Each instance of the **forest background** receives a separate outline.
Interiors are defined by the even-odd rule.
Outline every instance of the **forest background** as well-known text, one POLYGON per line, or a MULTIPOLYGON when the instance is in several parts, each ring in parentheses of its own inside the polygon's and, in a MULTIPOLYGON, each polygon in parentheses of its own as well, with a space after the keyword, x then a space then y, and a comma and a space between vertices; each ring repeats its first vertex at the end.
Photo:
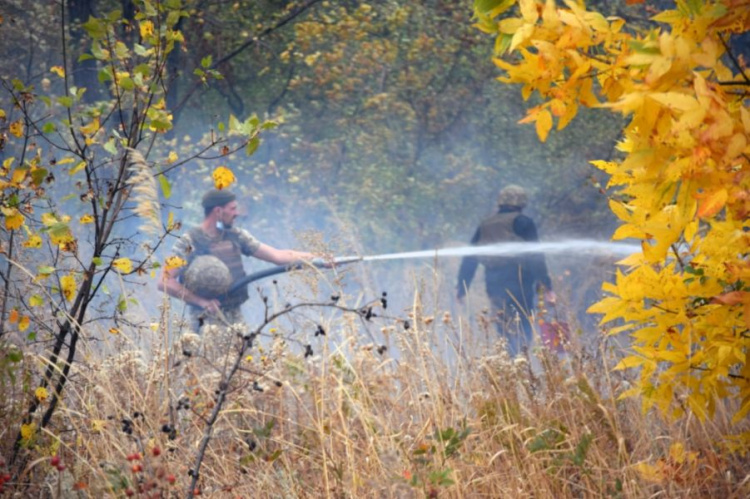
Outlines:
MULTIPOLYGON (((244 217, 240 222, 261 240, 278 247, 313 246, 340 254, 375 254, 465 245, 480 219, 493 211, 498 188, 509 183, 522 184, 532 194, 528 213, 537 221, 543 239, 584 238, 608 240, 617 224, 609 209, 604 177, 588 161, 615 159, 625 120, 600 110, 582 109, 575 123, 540 143, 534 128, 517 124, 537 97, 524 102, 516 89, 496 83, 493 43, 473 25, 473 5, 449 1, 374 2, 309 1, 185 2, 173 26, 182 33, 164 63, 162 115, 149 115, 147 123, 157 140, 142 142, 150 164, 159 172, 160 224, 169 233, 140 265, 141 244, 149 238, 143 233, 137 205, 127 205, 116 227, 117 254, 107 254, 117 271, 119 257, 134 260, 138 273, 158 274, 150 262, 166 260, 174 234, 200 220, 199 198, 214 182, 211 174, 218 165, 233 171, 244 217), (233 144, 215 139, 229 130, 244 136, 239 153, 233 144)), ((92 105, 109 93, 112 76, 102 76, 94 43, 92 59, 81 55, 92 52, 91 39, 100 35, 98 26, 83 24, 92 16, 104 18, 116 9, 125 20, 135 20, 146 4, 131 1, 29 2, 6 0, 1 7, 0 32, 4 40, 0 70, 6 92, 0 102, 6 127, 0 161, 36 148, 36 139, 9 126, 22 117, 11 104, 10 95, 55 96, 59 105, 92 105), (61 39, 68 52, 62 60, 61 39)), ((433 316, 452 306, 456 261, 380 265, 365 269, 345 289, 374 297, 387 290, 391 307, 406 316, 425 275, 436 280, 435 300, 427 315, 433 316)), ((557 283, 583 338, 599 338, 596 324, 583 311, 598 298, 601 281, 611 279, 613 256, 582 260, 576 257, 549 261, 557 283)), ((133 275, 109 286, 123 291, 94 299, 103 330, 148 332, 160 320, 154 279, 139 282, 133 275), (128 307, 139 309, 141 316, 124 313, 128 307), (115 313, 106 307, 116 302, 115 313)), ((468 436, 453 419, 450 433, 434 437, 446 446, 409 449, 404 484, 429 494, 457 479, 445 463, 468 436), (425 453, 441 466, 430 467, 419 460, 425 453)), ((547 473, 587 475, 580 461, 591 444, 586 436, 557 426, 553 433, 535 432, 536 443, 555 454, 570 444, 570 465, 552 461, 539 468, 547 473)), ((40 200, 50 199, 75 221, 86 215, 85 192, 72 176, 89 167, 74 168, 75 161, 40 200)), ((671 2, 630 5, 625 2, 588 2, 606 16, 619 16, 645 29, 654 10, 671 2)), ((23 291, 6 278, 2 323, 15 329, 11 299, 23 291)), ((100 130, 81 120, 82 134, 108 151, 106 138, 93 139, 100 130)), ((31 344, 41 343, 42 329, 26 323, 22 331, 31 344)), ((619 476, 600 486, 616 495, 629 487, 619 476)), ((141 26, 121 34, 126 43, 150 36, 141 26)), ((747 54, 746 36, 731 40, 737 55, 747 54)), ((38 156, 47 162, 63 158, 43 146, 38 156)), ((260 425, 253 430, 260 440, 274 428, 260 425)), ((280 457, 272 449, 264 454, 270 464, 280 457)), ((85 227, 70 224, 72 234, 79 237, 85 227)), ((342 470, 334 472, 341 484, 348 480, 342 470)), ((670 446, 674 460, 688 459, 670 446)), ((56 290, 66 295, 64 278, 56 290)), ((198 483, 198 474, 190 475, 191 486, 198 483)), ((57 445, 44 450, 55 456, 57 445)), ((116 489, 123 493, 137 482, 116 489)), ((7 236, 3 250, 14 244, 7 236)), ((46 396, 32 395, 43 405, 46 396)), ((120 116, 121 124, 136 119, 120 116)))

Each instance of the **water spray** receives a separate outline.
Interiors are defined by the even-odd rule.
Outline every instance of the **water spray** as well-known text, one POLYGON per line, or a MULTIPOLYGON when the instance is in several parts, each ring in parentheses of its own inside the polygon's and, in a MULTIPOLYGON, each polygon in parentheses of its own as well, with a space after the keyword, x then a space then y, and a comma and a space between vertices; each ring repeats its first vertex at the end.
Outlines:
POLYGON ((641 246, 632 244, 606 242, 591 240, 566 240, 554 242, 512 242, 481 246, 472 246, 452 248, 362 256, 349 256, 333 258, 332 262, 321 259, 315 259, 309 262, 300 262, 289 265, 274 267, 247 275, 233 284, 229 291, 231 293, 254 281, 293 270, 297 270, 309 267, 324 268, 343 265, 356 262, 429 258, 459 257, 472 256, 518 256, 537 253, 552 254, 561 254, 574 252, 578 256, 594 253, 601 253, 624 257, 641 251, 641 246))

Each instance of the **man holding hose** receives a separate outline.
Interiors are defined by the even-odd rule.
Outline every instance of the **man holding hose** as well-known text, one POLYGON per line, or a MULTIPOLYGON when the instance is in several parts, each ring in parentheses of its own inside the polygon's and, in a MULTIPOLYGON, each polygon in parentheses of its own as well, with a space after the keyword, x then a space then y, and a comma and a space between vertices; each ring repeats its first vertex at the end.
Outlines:
POLYGON ((241 256, 251 256, 278 265, 285 265, 314 258, 314 254, 288 249, 278 249, 261 242, 244 229, 232 226, 239 213, 236 197, 231 191, 214 189, 205 193, 202 199, 204 219, 200 225, 191 229, 174 244, 173 253, 188 263, 185 267, 165 271, 158 285, 158 289, 190 305, 191 315, 198 328, 203 324, 218 323, 213 320, 220 310, 229 324, 243 322, 240 307, 249 297, 246 285, 225 293, 215 293, 210 290, 218 275, 224 272, 224 280, 236 282, 246 275, 241 256), (191 272, 190 267, 198 257, 211 256, 217 259, 203 259, 201 263, 207 270, 193 272, 192 281, 198 284, 191 285, 181 282, 184 272, 191 272), (225 267, 220 266, 219 260, 225 267))

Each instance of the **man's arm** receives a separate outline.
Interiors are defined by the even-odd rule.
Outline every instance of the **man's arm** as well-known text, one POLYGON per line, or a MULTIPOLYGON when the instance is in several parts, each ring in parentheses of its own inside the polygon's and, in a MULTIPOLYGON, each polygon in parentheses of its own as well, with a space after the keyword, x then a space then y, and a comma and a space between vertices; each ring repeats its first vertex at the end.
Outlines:
POLYGON ((157 286, 159 290, 165 292, 170 296, 181 300, 189 304, 205 309, 210 312, 214 313, 218 311, 220 307, 220 302, 215 299, 205 299, 193 293, 180 283, 178 279, 179 272, 176 268, 171 270, 164 270, 157 286))
POLYGON ((311 260, 316 257, 311 253, 288 249, 278 249, 261 242, 257 249, 252 254, 252 256, 277 265, 286 265, 305 260, 311 260))
MULTIPOLYGON (((181 284, 179 277, 184 270, 183 268, 169 269, 164 268, 156 287, 161 291, 165 292, 170 296, 181 300, 187 303, 204 309, 212 313, 216 313, 220 308, 220 302, 215 299, 205 299, 193 293, 181 284)), ((192 241, 189 234, 185 234, 177 240, 173 248, 173 254, 189 261, 188 257, 192 250, 192 241)))

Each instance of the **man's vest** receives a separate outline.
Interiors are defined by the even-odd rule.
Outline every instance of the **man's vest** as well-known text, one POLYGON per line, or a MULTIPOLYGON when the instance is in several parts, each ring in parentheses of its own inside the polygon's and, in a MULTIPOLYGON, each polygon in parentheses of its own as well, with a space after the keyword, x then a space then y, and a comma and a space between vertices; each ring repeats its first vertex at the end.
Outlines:
MULTIPOLYGON (((239 231, 233 228, 222 231, 222 236, 218 239, 209 238, 200 227, 195 227, 188 232, 192 245, 192 250, 189 255, 188 264, 197 256, 206 255, 211 255, 216 257, 226 265, 234 283, 246 275, 242 260, 241 246, 239 240, 239 231)), ((249 298, 247 287, 244 286, 219 298, 223 308, 238 307, 249 298)))
MULTIPOLYGON (((520 211, 498 213, 482 221, 479 228, 479 239, 476 245, 483 246, 506 242, 521 242, 524 240, 514 232, 513 226, 515 219, 519 216, 520 211)), ((498 269, 504 267, 517 268, 523 264, 523 258, 507 256, 499 256, 483 255, 478 258, 480 262, 484 265, 486 269, 498 269)))

